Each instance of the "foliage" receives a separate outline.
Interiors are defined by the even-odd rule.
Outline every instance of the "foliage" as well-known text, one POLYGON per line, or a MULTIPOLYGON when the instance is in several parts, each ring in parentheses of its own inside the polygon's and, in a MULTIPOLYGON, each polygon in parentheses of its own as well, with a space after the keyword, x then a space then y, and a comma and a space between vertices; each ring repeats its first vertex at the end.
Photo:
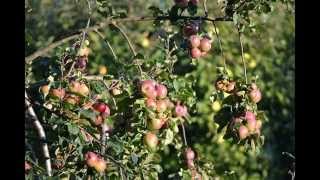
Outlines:
MULTIPOLYGON (((56 48, 26 65, 26 89, 47 136, 54 178, 98 179, 105 175, 111 179, 190 179, 200 174, 203 179, 282 179, 287 176, 289 165, 281 152, 294 152, 294 50, 294 20, 292 11, 295 2, 289 1, 268 1, 256 0, 252 1, 230 0, 206 1, 207 16, 201 0, 196 6, 189 2, 185 9, 172 1, 130 1, 126 2, 109 0, 83 1, 26 1, 26 56, 27 56, 59 39, 70 36, 79 29, 92 26, 108 19, 115 20, 108 25, 95 31, 81 32, 77 38, 56 48), (190 24, 199 27, 197 34, 200 38, 209 37, 213 46, 209 52, 197 59, 190 57, 189 36, 184 35, 184 28, 190 24), (154 98, 156 103, 167 101, 164 111, 148 107, 149 94, 143 91, 143 82, 151 79, 166 86, 167 96, 154 98), (238 130, 241 124, 248 126, 243 113, 251 110, 262 123, 262 131, 253 133, 244 139, 239 139, 238 130), (89 167, 84 154, 90 151, 99 154, 106 162, 107 166, 104 173, 98 173, 97 169, 89 167), (262 100, 254 103, 250 96, 253 81, 262 93, 262 100), (160 143, 153 148, 146 143, 145 137, 148 132, 155 133, 160 143), (196 153, 195 160, 188 162, 184 156, 184 149, 190 146, 196 153), (94 105, 97 101, 110 107, 110 113, 97 111, 94 105), (235 82, 235 87, 230 90, 218 88, 217 83, 220 80, 228 84, 235 82), (189 114, 181 116, 177 115, 176 107, 181 104, 187 108, 189 114), (152 17, 152 21, 143 21, 129 20, 133 17, 152 17), (153 129, 158 119, 167 119, 161 125, 161 129, 153 129), (245 119, 236 125, 232 124, 235 116, 245 119), (246 65, 246 76, 244 76, 243 59, 246 65), (222 18, 213 22, 212 17, 222 18), (63 96, 59 88, 63 89, 63 96)), ((25 176, 30 179, 47 177, 41 146, 36 130, 27 118, 26 123, 26 159, 32 167, 25 176)))

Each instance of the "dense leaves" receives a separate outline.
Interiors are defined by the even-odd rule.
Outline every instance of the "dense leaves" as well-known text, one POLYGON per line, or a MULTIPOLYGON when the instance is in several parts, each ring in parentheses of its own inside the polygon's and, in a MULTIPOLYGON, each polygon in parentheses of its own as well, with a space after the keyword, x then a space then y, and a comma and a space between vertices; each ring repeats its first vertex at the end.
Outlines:
MULTIPOLYGON (((290 164, 281 156, 283 151, 294 153, 294 102, 294 19, 291 10, 294 5, 291 1, 272 2, 268 1, 209 1, 204 6, 201 1, 188 0, 176 1, 141 1, 129 2, 103 0, 95 1, 61 1, 61 2, 43 1, 26 1, 26 56, 79 29, 99 23, 107 18, 115 20, 111 24, 88 32, 80 32, 78 37, 57 47, 45 55, 37 58, 30 64, 26 64, 26 89, 35 110, 46 132, 54 177, 72 179, 96 179, 106 176, 112 179, 280 179, 286 176, 290 164), (212 17, 222 17, 222 22, 211 22, 212 17), (133 17, 145 16, 148 21, 138 21, 133 17), (242 55, 238 30, 241 35, 244 53, 242 55)), ((36 177, 47 178, 45 165, 36 131, 28 118, 26 122, 26 177, 32 180, 36 177)))

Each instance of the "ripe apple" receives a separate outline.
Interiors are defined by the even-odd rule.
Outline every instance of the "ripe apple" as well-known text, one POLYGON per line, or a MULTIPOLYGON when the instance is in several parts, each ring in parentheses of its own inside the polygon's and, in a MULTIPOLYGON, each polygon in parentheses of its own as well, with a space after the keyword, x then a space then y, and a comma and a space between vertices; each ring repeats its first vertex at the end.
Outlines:
POLYGON ((156 98, 157 94, 156 87, 156 82, 152 80, 145 80, 144 82, 143 80, 141 87, 141 91, 143 94, 145 96, 149 98, 154 98, 152 99, 156 98))
POLYGON ((162 99, 166 97, 167 95, 167 90, 166 86, 161 84, 157 84, 155 87, 157 94, 158 98, 162 99))
POLYGON ((101 173, 105 171, 107 167, 106 162, 104 159, 101 158, 97 159, 97 160, 94 166, 94 167, 97 172, 101 173))
POLYGON ((98 103, 93 104, 93 108, 97 111, 101 113, 105 112, 105 111, 107 107, 107 105, 106 104, 101 102, 96 102, 98 103))
POLYGON ((144 142, 147 147, 151 150, 153 151, 156 150, 158 144, 158 140, 157 136, 153 133, 151 132, 147 132, 144 136, 144 142))
POLYGON ((54 97, 61 99, 63 99, 65 95, 66 94, 64 89, 62 88, 59 88, 55 89, 51 89, 50 94, 54 97))
POLYGON ((70 92, 78 94, 83 96, 87 96, 89 93, 89 89, 86 85, 86 84, 78 82, 79 81, 73 81, 69 84, 69 88, 70 92))
POLYGON ((153 118, 149 121, 149 125, 148 123, 150 130, 157 130, 161 129, 165 122, 165 120, 158 118, 153 118))
POLYGON ((42 86, 41 87, 41 91, 44 96, 47 96, 49 92, 49 88, 50 90, 49 85, 44 85, 42 86))
POLYGON ((25 163, 25 172, 28 172, 32 167, 26 160, 25 163))
POLYGON ((196 35, 191 35, 189 38, 189 43, 191 48, 198 48, 200 46, 201 42, 200 37, 196 35))
POLYGON ((195 156, 195 155, 194 151, 190 148, 187 148, 185 151, 184 155, 187 160, 194 160, 195 156))
POLYGON ((211 40, 205 37, 201 39, 200 43, 200 47, 201 51, 206 52, 208 52, 211 48, 211 40))
POLYGON ((145 100, 146 106, 147 107, 153 110, 156 110, 157 106, 157 104, 155 100, 151 98, 148 98, 145 100))
POLYGON ((238 132, 239 130, 239 136, 241 140, 245 139, 249 134, 248 128, 246 126, 242 125, 240 126, 238 132))
POLYGON ((70 104, 75 105, 79 103, 80 99, 78 96, 71 94, 67 94, 64 100, 66 102, 70 104))
POLYGON ((192 58, 197 59, 201 57, 202 55, 202 51, 201 53, 200 49, 196 48, 192 48, 190 51, 190 54, 192 58))
POLYGON ((158 100, 156 104, 157 104, 157 109, 156 107, 157 111, 158 112, 163 112, 167 110, 167 101, 165 100, 158 100))
POLYGON ((245 114, 245 119, 248 120, 254 120, 255 122, 256 118, 256 117, 253 112, 249 111, 246 111, 245 114))
POLYGON ((250 132, 254 132, 256 128, 256 120, 254 119, 247 119, 247 125, 248 129, 250 132))
POLYGON ((258 89, 254 89, 250 91, 249 96, 251 100, 255 103, 261 102, 260 101, 262 98, 261 91, 258 89))
POLYGON ((99 158, 97 154, 93 152, 90 151, 86 153, 85 156, 86 164, 90 167, 94 167, 96 163, 99 158))

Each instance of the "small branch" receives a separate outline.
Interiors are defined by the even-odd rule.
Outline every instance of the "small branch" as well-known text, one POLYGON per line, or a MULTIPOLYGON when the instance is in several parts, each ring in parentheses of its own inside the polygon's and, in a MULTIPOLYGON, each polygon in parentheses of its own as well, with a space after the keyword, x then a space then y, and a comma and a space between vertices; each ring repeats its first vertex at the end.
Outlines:
POLYGON ((43 153, 45 160, 46 168, 48 176, 52 176, 52 170, 51 165, 50 156, 47 143, 46 142, 46 137, 45 132, 36 114, 35 113, 34 109, 32 107, 30 102, 29 102, 27 93, 25 90, 25 105, 26 103, 28 113, 32 116, 33 120, 33 123, 38 133, 40 139, 42 143, 42 147, 43 153))
POLYGON ((114 51, 114 50, 109 42, 102 33, 99 32, 97 28, 95 31, 101 38, 102 38, 109 48, 115 60, 119 60, 118 59, 114 51))
POLYGON ((130 40, 122 28, 115 23, 112 23, 112 25, 118 29, 122 35, 126 40, 130 48, 130 49, 134 56, 138 55, 137 54, 130 40))
POLYGON ((243 45, 241 37, 241 33, 238 27, 239 40, 241 48, 241 57, 243 65, 245 78, 246 82, 247 85, 248 82, 246 70, 246 66, 244 58, 244 54, 243 56, 244 52, 243 53, 244 49, 243 51, 243 45))
POLYGON ((224 55, 222 47, 222 43, 216 28, 216 25, 214 21, 211 23, 213 24, 215 33, 218 40, 220 50, 221 56, 222 56, 225 70, 226 72, 227 67, 226 63, 226 59, 224 55))
POLYGON ((182 127, 182 132, 184 143, 186 147, 188 146, 187 143, 186 137, 185 128, 183 123, 180 119, 180 123, 182 127))
POLYGON ((207 0, 203 0, 203 5, 205 13, 205 17, 208 17, 207 2, 207 0))
POLYGON ((105 124, 103 123, 101 126, 101 145, 102 143, 101 150, 101 154, 104 155, 105 155, 106 145, 106 134, 107 128, 105 124))
POLYGON ((85 30, 88 32, 95 31, 93 30, 103 28, 112 23, 117 22, 132 22, 147 21, 151 21, 155 20, 156 21, 165 20, 169 20, 171 21, 181 19, 198 20, 200 19, 213 22, 214 21, 232 21, 232 19, 227 17, 210 18, 206 17, 196 16, 181 16, 173 18, 174 17, 166 16, 161 16, 157 17, 131 17, 119 19, 115 19, 113 20, 109 18, 91 27, 87 28, 80 29, 68 36, 57 41, 44 48, 38 50, 25 58, 25 63, 30 63, 35 59, 47 53, 51 50, 63 44, 75 39, 85 30))

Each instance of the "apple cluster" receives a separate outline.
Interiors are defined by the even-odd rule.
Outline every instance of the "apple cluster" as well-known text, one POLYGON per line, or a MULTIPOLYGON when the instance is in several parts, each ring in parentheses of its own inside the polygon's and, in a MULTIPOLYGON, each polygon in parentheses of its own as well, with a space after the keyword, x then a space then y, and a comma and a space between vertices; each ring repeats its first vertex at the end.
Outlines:
POLYGON ((166 86, 157 82, 153 80, 143 80, 141 84, 140 90, 145 99, 145 105, 149 110, 149 118, 147 124, 149 132, 146 133, 144 137, 144 142, 150 150, 155 150, 159 142, 156 133, 158 131, 162 128, 167 126, 168 121, 173 113, 177 117, 183 117, 187 116, 187 106, 181 105, 179 101, 175 106, 171 100, 167 97, 168 91, 166 86))
POLYGON ((206 36, 201 37, 197 35, 191 35, 188 39, 188 45, 189 43, 188 49, 189 47, 189 53, 192 58, 197 59, 201 57, 206 55, 210 50, 211 49, 211 45, 212 41, 210 37, 206 36))
POLYGON ((262 125, 262 121, 257 119, 256 120, 256 116, 253 112, 249 111, 247 111, 241 115, 237 117, 233 117, 232 122, 232 124, 236 127, 238 127, 238 136, 240 140, 243 140, 252 135, 260 135, 260 133, 262 125))

